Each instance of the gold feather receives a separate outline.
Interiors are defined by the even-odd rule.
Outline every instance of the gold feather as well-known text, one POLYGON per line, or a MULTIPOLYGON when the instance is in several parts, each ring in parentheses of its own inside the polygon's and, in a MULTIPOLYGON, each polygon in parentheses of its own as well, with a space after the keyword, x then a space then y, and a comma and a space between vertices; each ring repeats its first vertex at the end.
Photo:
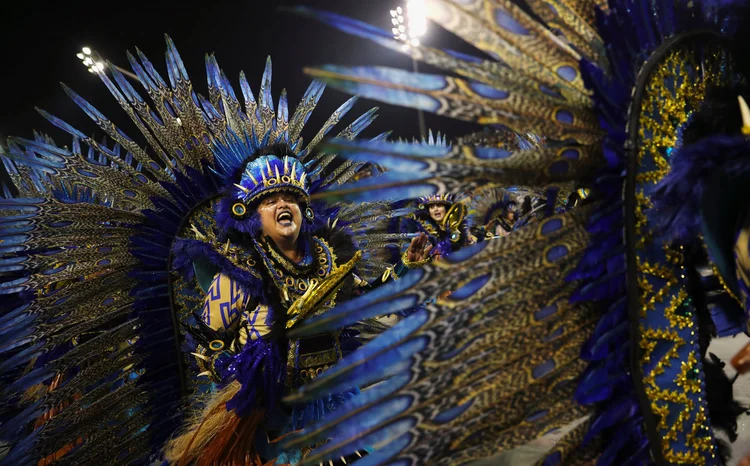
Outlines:
POLYGON ((239 189, 243 191, 245 194, 249 194, 250 192, 250 190, 244 187, 239 184, 235 183, 234 185, 239 189))

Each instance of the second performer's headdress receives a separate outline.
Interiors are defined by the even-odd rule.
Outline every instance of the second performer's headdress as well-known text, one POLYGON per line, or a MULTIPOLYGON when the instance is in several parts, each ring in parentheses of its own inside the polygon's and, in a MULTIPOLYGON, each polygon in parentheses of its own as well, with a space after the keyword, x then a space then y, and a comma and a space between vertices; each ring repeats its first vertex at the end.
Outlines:
POLYGON ((418 205, 419 209, 425 209, 431 205, 438 204, 449 206, 453 205, 455 201, 455 195, 447 193, 445 194, 436 194, 425 196, 419 198, 418 205))

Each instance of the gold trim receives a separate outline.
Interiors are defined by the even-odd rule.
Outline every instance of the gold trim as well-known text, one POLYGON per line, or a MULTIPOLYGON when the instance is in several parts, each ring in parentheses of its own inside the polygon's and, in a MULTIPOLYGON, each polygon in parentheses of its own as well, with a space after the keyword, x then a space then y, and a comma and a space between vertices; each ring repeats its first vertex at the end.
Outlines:
POLYGON ((213 351, 219 351, 223 350, 225 345, 223 341, 221 340, 214 340, 210 342, 210 349, 213 351))
POLYGON ((297 321, 314 312, 328 301, 332 299, 344 283, 344 279, 351 273, 354 267, 362 257, 362 251, 357 251, 352 259, 341 266, 334 268, 327 277, 314 286, 311 285, 303 295, 288 308, 287 313, 290 317, 286 324, 286 328, 292 327, 297 321))
POLYGON ((401 257, 402 262, 407 268, 411 269, 423 266, 432 260, 432 256, 428 255, 424 260, 418 261, 413 262, 408 259, 408 250, 405 250, 401 257))
POLYGON ((718 278, 721 285, 725 292, 741 306, 743 306, 742 302, 733 292, 728 286, 725 281, 723 277, 716 266, 712 261, 711 263, 712 271, 718 278))
POLYGON ((237 202, 232 207, 232 212, 237 216, 242 216, 246 214, 247 213, 247 209, 245 205, 243 203, 237 202), (242 212, 237 212, 237 207, 241 208, 242 212))

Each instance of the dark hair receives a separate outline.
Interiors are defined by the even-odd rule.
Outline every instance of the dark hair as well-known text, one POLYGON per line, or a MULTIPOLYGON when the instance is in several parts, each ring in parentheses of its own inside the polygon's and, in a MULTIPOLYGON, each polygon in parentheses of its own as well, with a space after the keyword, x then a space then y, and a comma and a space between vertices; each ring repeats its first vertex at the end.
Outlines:
POLYGON ((434 221, 429 211, 430 207, 433 205, 442 205, 446 208, 446 212, 451 204, 444 202, 438 202, 436 203, 435 202, 425 205, 423 209, 417 209, 414 214, 418 218, 424 220, 434 221))

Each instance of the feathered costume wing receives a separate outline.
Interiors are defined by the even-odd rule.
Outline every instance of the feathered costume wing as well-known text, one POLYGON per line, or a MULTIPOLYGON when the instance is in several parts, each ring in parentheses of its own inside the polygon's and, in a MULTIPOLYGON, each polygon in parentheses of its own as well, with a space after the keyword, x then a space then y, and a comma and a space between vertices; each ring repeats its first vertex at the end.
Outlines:
MULTIPOLYGON (((211 203, 218 195, 227 176, 238 168, 253 149, 275 142, 286 142, 305 163, 314 191, 342 185, 357 175, 362 165, 319 150, 317 145, 353 106, 355 98, 344 103, 304 147, 300 133, 326 86, 313 81, 295 111, 290 114, 285 91, 275 106, 271 94, 271 64, 269 58, 257 98, 241 74, 242 105, 213 56, 206 56, 208 98, 195 91, 172 41, 167 37, 167 82, 141 52, 127 57, 148 98, 134 88, 116 68, 110 67, 101 79, 141 133, 140 142, 130 137, 86 100, 65 86, 65 91, 113 142, 97 141, 41 109, 46 120, 74 137, 70 146, 60 146, 39 133, 32 139, 11 138, 0 156, 19 193, 14 196, 6 186, 0 204, 0 394, 0 439, 7 449, 1 464, 143 464, 182 421, 184 396, 194 392, 196 376, 180 346, 183 341, 183 328, 202 301, 201 288, 173 273, 173 245, 177 237, 200 238, 210 247, 222 247, 210 241, 211 203), (223 151, 213 141, 222 141, 223 151)), ((322 206, 322 220, 356 232, 359 247, 370 262, 365 273, 379 277, 389 264, 381 255, 384 245, 400 247, 404 237, 376 230, 393 213, 389 203, 322 206)), ((374 108, 338 132, 339 138, 353 139, 375 119, 374 108)))
POLYGON ((436 194, 493 183, 543 188, 551 198, 569 182, 593 191, 586 204, 527 226, 503 239, 484 242, 408 274, 403 279, 313 319, 293 332, 300 336, 329 331, 361 319, 408 308, 452 289, 449 297, 427 305, 307 385, 288 401, 300 401, 386 378, 340 408, 324 422, 288 441, 289 447, 327 438, 333 439, 307 457, 305 464, 315 464, 371 445, 375 451, 361 464, 465 464, 526 443, 555 428, 589 416, 549 452, 542 464, 722 464, 716 429, 726 428, 731 436, 739 408, 731 399, 731 385, 704 352, 713 327, 705 302, 690 298, 702 284, 685 250, 653 233, 660 217, 650 203, 654 187, 670 170, 672 151, 691 115, 699 109, 709 87, 730 87, 745 79, 733 50, 742 5, 694 1, 527 1, 530 11, 504 0, 428 0, 425 9, 430 19, 485 53, 489 58, 399 43, 389 33, 355 20, 299 7, 296 11, 445 70, 448 74, 418 74, 390 68, 326 65, 306 72, 337 89, 397 105, 413 107, 449 117, 543 135, 544 147, 514 151, 472 146, 431 147, 387 142, 333 141, 327 146, 354 161, 376 160, 390 170, 382 176, 326 195, 359 200, 436 194))

